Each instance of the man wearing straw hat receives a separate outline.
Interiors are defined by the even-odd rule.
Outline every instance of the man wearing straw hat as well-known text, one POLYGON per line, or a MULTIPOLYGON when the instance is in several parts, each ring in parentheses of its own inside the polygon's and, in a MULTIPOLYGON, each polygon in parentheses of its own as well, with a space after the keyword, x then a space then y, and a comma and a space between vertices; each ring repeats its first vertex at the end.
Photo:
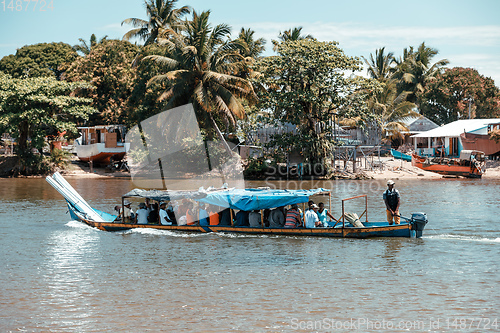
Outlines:
POLYGON ((398 190, 394 188, 395 182, 392 180, 388 180, 387 183, 388 188, 383 194, 383 198, 386 206, 387 218, 389 225, 393 225, 393 218, 395 223, 396 224, 400 224, 400 215, 399 211, 400 203, 400 195, 398 190))

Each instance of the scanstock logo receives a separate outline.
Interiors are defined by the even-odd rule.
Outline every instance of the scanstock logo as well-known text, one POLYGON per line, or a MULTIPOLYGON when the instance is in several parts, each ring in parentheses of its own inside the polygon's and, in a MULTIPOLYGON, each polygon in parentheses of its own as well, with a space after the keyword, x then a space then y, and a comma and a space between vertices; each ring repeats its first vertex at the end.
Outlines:
MULTIPOLYGON (((187 190, 204 192, 211 189, 232 188, 244 188, 243 170, 240 156, 234 152, 232 147, 225 142, 204 140, 192 105, 188 104, 177 108, 166 110, 141 122, 127 133, 125 141, 131 145, 127 157, 133 183, 138 188, 174 191, 187 190)), ((174 206, 198 204, 194 202, 174 202, 174 206)), ((223 206, 216 209, 222 210, 223 206)))

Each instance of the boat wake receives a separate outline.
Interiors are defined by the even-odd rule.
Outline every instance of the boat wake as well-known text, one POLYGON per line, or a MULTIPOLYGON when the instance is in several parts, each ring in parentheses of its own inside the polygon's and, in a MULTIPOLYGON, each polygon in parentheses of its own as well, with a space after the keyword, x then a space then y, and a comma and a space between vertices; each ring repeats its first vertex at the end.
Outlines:
POLYGON ((437 235, 425 236, 422 238, 427 239, 443 239, 448 240, 469 241, 476 242, 493 243, 500 243, 500 237, 494 238, 490 238, 478 236, 467 236, 457 235, 447 234, 443 234, 441 235, 437 235))
POLYGON ((133 233, 148 235, 157 235, 177 237, 183 238, 187 238, 200 237, 207 236, 210 234, 202 233, 185 233, 167 230, 163 230, 148 228, 136 228, 128 230, 121 232, 126 234, 133 233))
POLYGON ((96 229, 80 221, 73 220, 66 223, 66 226, 73 228, 84 229, 89 229, 96 230, 96 229))

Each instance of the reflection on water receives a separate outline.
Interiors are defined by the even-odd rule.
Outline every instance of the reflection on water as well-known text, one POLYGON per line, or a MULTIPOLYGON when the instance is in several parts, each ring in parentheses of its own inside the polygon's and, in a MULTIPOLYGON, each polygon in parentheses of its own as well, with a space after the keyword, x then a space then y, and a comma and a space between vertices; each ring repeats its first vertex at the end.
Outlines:
MULTIPOLYGON (((57 192, 41 179, 0 179, 0 246, 3 254, 0 258, 0 303, 2 307, 1 331, 78 332, 183 331, 291 331, 293 319, 304 321, 329 319, 344 320, 360 318, 389 321, 458 318, 498 318, 498 259, 500 236, 497 225, 500 212, 497 195, 500 183, 496 181, 417 180, 396 182, 402 196, 402 214, 407 215, 414 211, 425 211, 430 218, 423 239, 383 239, 359 240, 300 237, 193 234, 153 230, 139 230, 111 233, 103 232, 69 220, 64 202, 57 192)), ((355 182, 340 181, 335 183, 304 182, 296 185, 305 187, 309 185, 332 188, 332 209, 336 216, 340 209, 339 199, 364 193, 368 194, 370 221, 385 219, 381 194, 385 187, 384 182, 365 181, 355 182)), ((96 208, 111 211, 121 194, 130 190, 130 183, 124 180, 68 179, 96 208)), ((263 186, 266 182, 251 182, 249 186, 263 186)), ((274 185, 281 187, 287 185, 282 182, 274 185)))

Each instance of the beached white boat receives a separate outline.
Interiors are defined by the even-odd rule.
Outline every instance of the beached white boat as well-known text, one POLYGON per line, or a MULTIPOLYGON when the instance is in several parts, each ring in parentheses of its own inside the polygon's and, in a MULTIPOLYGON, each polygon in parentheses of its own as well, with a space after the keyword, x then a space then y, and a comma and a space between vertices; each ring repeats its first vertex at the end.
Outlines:
POLYGON ((100 125, 102 126, 82 127, 77 128, 81 131, 81 137, 75 141, 75 147, 78 158, 85 162, 91 162, 95 164, 110 164, 111 160, 112 159, 116 161, 122 160, 129 149, 130 145, 125 142, 126 127, 123 125, 100 125))

